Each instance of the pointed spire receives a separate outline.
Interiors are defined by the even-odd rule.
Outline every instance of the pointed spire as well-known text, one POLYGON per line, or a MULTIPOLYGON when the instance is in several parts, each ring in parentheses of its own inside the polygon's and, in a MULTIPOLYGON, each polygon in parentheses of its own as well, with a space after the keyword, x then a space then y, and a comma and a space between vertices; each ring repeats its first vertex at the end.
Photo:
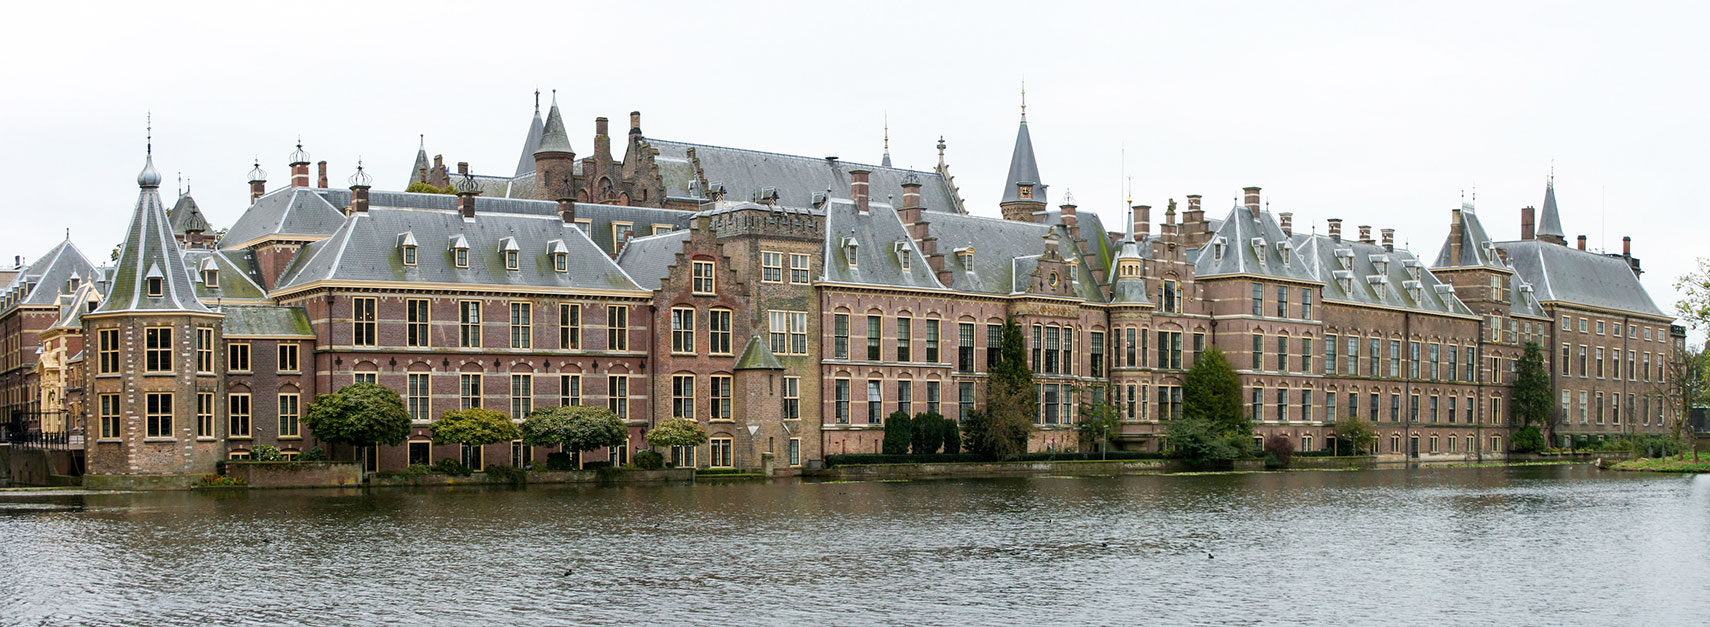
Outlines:
MULTIPOLYGON (((210 313, 209 309, 198 300, 177 239, 174 234, 158 191, 160 176, 153 166, 151 144, 144 169, 138 180, 141 190, 115 266, 111 292, 97 309, 98 313, 128 311, 164 311, 210 313)), ((191 203, 184 215, 200 215, 194 210, 193 201, 186 200, 191 203)))
POLYGON ((1026 117, 1026 101, 1025 97, 1026 93, 1025 84, 1025 78, 1023 78, 1021 84, 1020 100, 1021 122, 1025 125, 1026 117))
POLYGON ((145 190, 157 189, 162 180, 152 161, 152 114, 149 112, 147 120, 147 131, 145 165, 143 170, 139 173, 137 180, 139 187, 145 190))
POLYGON ((884 118, 883 149, 883 155, 881 165, 884 167, 891 167, 892 163, 888 148, 888 111, 884 118))
POLYGON ((1553 185, 1553 163, 1550 175, 1546 185, 1546 193, 1541 212, 1537 233, 1538 239, 1554 241, 1566 245, 1565 234, 1561 225, 1553 185))
POLYGON ((556 90, 553 90, 553 97, 547 118, 543 126, 538 145, 533 154, 552 152, 563 153, 573 153, 556 100, 556 90))
POLYGON ((534 108, 533 113, 514 175, 518 177, 536 173, 534 154, 539 150, 543 134, 544 126, 540 111, 540 91, 538 87, 534 92, 534 108))
POLYGON ((1045 187, 1040 179, 1027 123, 1024 118, 1019 125, 1009 170, 1002 196, 1002 203, 1019 202, 1035 202, 1041 204, 1046 204, 1045 187))

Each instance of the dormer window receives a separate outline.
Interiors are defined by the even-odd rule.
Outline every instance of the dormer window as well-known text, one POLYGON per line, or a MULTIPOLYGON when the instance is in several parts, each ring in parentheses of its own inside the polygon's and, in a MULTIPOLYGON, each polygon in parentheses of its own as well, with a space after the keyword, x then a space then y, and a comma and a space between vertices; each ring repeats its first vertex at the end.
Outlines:
POLYGON ((908 245, 904 242, 897 242, 894 247, 895 252, 898 257, 899 264, 902 270, 907 271, 911 269, 912 259, 908 245))
POLYGON ((1291 255, 1293 247, 1292 242, 1284 241, 1278 245, 1278 248, 1282 263, 1286 265, 1290 263, 1291 255))
POLYGON ((69 278, 67 285, 67 292, 74 292, 78 289, 80 282, 80 278, 74 275, 69 278))
POLYGON ((161 277, 148 277, 146 281, 147 291, 148 296, 153 297, 161 297, 164 293, 164 279, 161 277))
POLYGON ((520 249, 514 237, 506 237, 501 239, 499 248, 503 258, 506 270, 518 270, 520 266, 520 249))
POLYGON ((972 269, 974 254, 974 249, 970 247, 966 248, 959 248, 954 251, 958 262, 962 266, 965 271, 971 271, 972 269))
POLYGON ((1226 241, 1223 237, 1219 236, 1212 240, 1214 260, 1221 260, 1225 253, 1226 245, 1226 241))
POLYGON ((851 235, 842 239, 841 246, 843 248, 848 267, 855 268, 858 266, 858 249, 860 245, 858 241, 851 235))
POLYGON ((1029 199, 1033 198, 1033 185, 1021 184, 1018 187, 1018 194, 1020 199, 1029 199))
POLYGON ((563 273, 568 271, 568 251, 562 240, 552 240, 549 244, 549 253, 551 257, 553 266, 555 272, 563 273))
POLYGON ((401 254, 402 263, 407 266, 413 266, 417 265, 418 246, 412 232, 407 231, 399 235, 399 246, 401 254))
POLYGON ((459 248, 454 250, 454 263, 457 268, 469 268, 468 253, 467 248, 459 248))
POLYGON ((217 268, 209 268, 203 270, 203 278, 205 287, 216 290, 219 286, 219 272, 217 268))
POLYGON ((413 266, 417 265, 417 247, 412 245, 402 247, 402 260, 404 265, 409 266, 413 266))
POLYGON ((1352 270, 1352 262, 1354 255, 1352 248, 1341 248, 1334 251, 1334 255, 1338 264, 1342 270, 1352 270))
POLYGON ((519 270, 519 255, 517 251, 512 250, 503 251, 506 270, 519 270))

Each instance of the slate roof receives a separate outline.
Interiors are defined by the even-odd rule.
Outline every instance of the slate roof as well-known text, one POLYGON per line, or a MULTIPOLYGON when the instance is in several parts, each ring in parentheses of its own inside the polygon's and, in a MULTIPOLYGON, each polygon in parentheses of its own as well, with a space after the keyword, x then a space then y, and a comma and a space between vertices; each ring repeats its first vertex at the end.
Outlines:
POLYGON ((1041 203, 1047 203, 1046 187, 1040 177, 1026 121, 1024 117, 1020 123, 1013 151, 1008 174, 1000 202, 1007 202, 1029 200, 1041 203), (1018 186, 1022 184, 1029 184, 1035 187, 1031 199, 1021 199, 1018 186))
MULTIPOLYGON (((937 238, 937 250, 946 255, 945 268, 951 270, 950 288, 959 291, 998 294, 1010 294, 1026 290, 1029 276, 1036 267, 1038 257, 1043 254, 1048 235, 1059 243, 1059 255, 1066 259, 1080 258, 1076 279, 1080 288, 1080 297, 1090 301, 1103 302, 1105 298, 1093 279, 1088 266, 1094 262, 1085 255, 1060 226, 969 215, 935 213, 927 216, 929 236, 937 238), (974 248, 972 267, 964 267, 956 250, 974 248)), ((1082 232, 1090 241, 1105 239, 1101 230, 1096 236, 1087 230, 1091 226, 1083 222, 1082 232)))
MULTIPOLYGON (((326 190, 297 187, 285 187, 264 195, 242 214, 221 239, 220 247, 236 247, 269 235, 297 236, 311 239, 330 235, 344 222, 344 216, 341 209, 345 204, 335 206, 322 197, 326 190)), ((344 197, 348 205, 348 190, 344 197)), ((454 204, 455 197, 447 196, 454 204)))
POLYGON ((532 161, 532 155, 544 152, 551 152, 574 153, 572 148, 557 105, 554 99, 542 129, 538 142, 530 156, 532 161))
POLYGON ((90 311, 90 302, 97 304, 102 297, 92 282, 84 282, 72 294, 61 296, 59 301, 60 309, 60 318, 49 328, 74 329, 80 329, 83 314, 90 311))
POLYGON ((536 166, 534 155, 539 146, 544 131, 544 127, 538 106, 538 93, 533 115, 521 152, 515 173, 516 178, 526 175, 532 175, 536 173, 536 166))
POLYGON ((874 202, 866 214, 859 212, 853 203, 835 199, 825 206, 826 237, 822 279, 841 283, 926 289, 943 289, 894 210, 874 202), (903 256, 909 259, 906 270, 902 264, 903 256), (849 262, 851 253, 856 261, 853 268, 849 262), (857 244, 851 248, 849 242, 857 244))
POLYGON ((168 223, 166 212, 158 192, 158 175, 148 176, 154 169, 151 155, 145 166, 144 174, 139 176, 139 196, 107 297, 98 308, 97 313, 144 311, 160 311, 212 313, 197 297, 181 251, 168 223), (147 291, 147 279, 151 277, 163 278, 162 296, 150 296, 147 291))
POLYGON ((304 337, 313 338, 314 334, 305 311, 298 307, 268 306, 224 306, 220 311, 226 315, 223 324, 223 334, 227 337, 254 336, 283 337, 304 337))
POLYGON ((734 370, 755 370, 759 369, 776 370, 784 369, 783 365, 770 350, 768 343, 758 336, 751 338, 734 366, 734 370))
POLYGON ((1538 240, 1498 242, 1496 246, 1507 250, 1508 259, 1517 273, 1533 286, 1537 300, 1544 303, 1560 302, 1666 318, 1673 318, 1656 306, 1626 261, 1621 258, 1538 240))
POLYGON ((492 212, 466 221, 457 211, 371 207, 369 212, 353 214, 330 238, 307 245, 281 276, 278 292, 325 280, 456 284, 474 286, 608 290, 641 290, 616 264, 578 229, 566 224, 556 215, 545 216, 492 212), (419 243, 417 265, 404 266, 399 245, 407 233, 419 243), (515 242, 521 252, 517 271, 505 268, 501 248, 507 238, 515 242), (468 268, 457 268, 453 262, 452 241, 459 236, 468 244, 468 268), (556 241, 569 253, 568 272, 555 272, 550 255, 556 241))
POLYGON ((60 295, 68 292, 69 281, 75 275, 81 283, 93 282, 99 270, 77 248, 70 240, 66 239, 58 243, 17 274, 7 286, 7 290, 17 290, 13 306, 51 306, 57 304, 60 295))
POLYGON ((1453 292, 1452 287, 1438 279, 1412 251, 1399 248, 1390 251, 1377 244, 1366 244, 1347 239, 1339 243, 1325 235, 1295 233, 1294 237, 1296 257, 1307 272, 1307 279, 1324 283, 1321 293, 1322 300, 1379 306, 1396 307, 1443 314, 1475 315, 1453 292), (1385 267, 1379 270, 1380 260, 1385 267))
POLYGON ((1540 237, 1547 236, 1562 237, 1565 241, 1565 233, 1561 225, 1557 204, 1553 187, 1553 176, 1546 186, 1545 197, 1539 219, 1536 235, 1540 237))
POLYGON ((921 202, 926 211, 962 213, 946 180, 936 172, 871 165, 817 157, 800 156, 648 138, 646 142, 659 152, 655 159, 668 197, 696 201, 709 200, 709 193, 702 187, 687 153, 692 149, 707 185, 723 185, 728 201, 752 200, 763 187, 776 187, 779 205, 794 207, 814 207, 816 194, 845 199, 850 198, 850 169, 869 169, 870 198, 879 202, 891 197, 901 204, 903 178, 913 173, 921 181, 921 202))
POLYGON ((690 236, 690 231, 685 229, 663 234, 632 239, 617 258, 617 263, 632 279, 645 289, 658 289, 668 274, 669 268, 676 260, 676 254, 681 251, 684 243, 690 236))
POLYGON ((1461 215, 1463 234, 1463 245, 1458 259, 1452 259, 1451 236, 1447 236, 1432 267, 1437 268, 1466 267, 1481 267, 1504 270, 1511 269, 1500 260, 1492 246, 1492 242, 1471 204, 1462 203, 1461 215))
POLYGON ((253 254, 247 250, 214 251, 202 249, 190 249, 183 252, 185 264, 194 279, 195 293, 207 304, 229 299, 244 300, 261 300, 267 297, 265 289, 260 285, 253 261, 253 254), (218 271, 218 288, 211 288, 206 285, 203 272, 210 264, 218 271))
MULTIPOLYGON (((1111 282, 1111 292, 1109 302, 1120 304, 1150 304, 1145 283, 1143 277, 1116 277, 1111 282)), ((1142 248, 1150 250, 1150 246, 1143 246, 1126 235, 1118 244, 1116 258, 1121 259, 1131 258, 1136 259, 1144 258, 1140 253, 1142 248)))
POLYGON ((185 234, 191 232, 207 232, 211 230, 210 226, 205 217, 200 211, 193 197, 187 191, 178 200, 175 205, 169 213, 169 218, 172 230, 176 234, 185 234))
POLYGON ((1247 207, 1236 205, 1227 216, 1213 226, 1212 236, 1202 248, 1188 251, 1195 261, 1195 278, 1203 278, 1239 274, 1246 274, 1301 281, 1321 281, 1306 264, 1306 255, 1292 254, 1285 264, 1280 244, 1291 240, 1284 236, 1278 223, 1269 211, 1261 211, 1256 218, 1247 207), (1216 245, 1220 241, 1224 243, 1223 255, 1217 255, 1216 245), (1261 248, 1253 245, 1255 237, 1265 245, 1261 248))

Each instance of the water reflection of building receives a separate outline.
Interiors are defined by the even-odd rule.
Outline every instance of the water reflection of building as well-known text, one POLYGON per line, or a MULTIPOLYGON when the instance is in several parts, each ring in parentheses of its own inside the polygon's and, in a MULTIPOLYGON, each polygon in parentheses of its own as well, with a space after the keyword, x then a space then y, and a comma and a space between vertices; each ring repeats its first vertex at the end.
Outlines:
POLYGON ((489 464, 524 463, 545 453, 511 443, 470 450, 430 444, 425 426, 446 410, 483 405, 520 417, 547 404, 610 406, 631 424, 631 443, 586 458, 624 462, 648 426, 672 415, 703 421, 713 442, 675 456, 702 466, 756 467, 769 452, 780 468, 814 464, 826 454, 877 451, 885 415, 933 410, 955 419, 978 407, 1004 319, 1022 325, 1040 397, 1034 449, 1074 448, 1076 406, 1091 390, 1108 389, 1124 421, 1115 442, 1125 449, 1159 450, 1181 405, 1181 379, 1204 349, 1220 347, 1238 371, 1257 437, 1283 433, 1308 451, 1328 445, 1331 421, 1353 415, 1375 423, 1379 455, 1448 459, 1504 455, 1512 426, 1505 387, 1526 342, 1544 345, 1565 408, 1556 435, 1599 437, 1661 430, 1671 414, 1655 388, 1676 333, 1638 283, 1638 259, 1566 247, 1550 182, 1537 229, 1527 208, 1519 241, 1494 241, 1471 203, 1449 211, 1449 234, 1434 262, 1396 245, 1392 229, 1296 229, 1291 212, 1271 212, 1254 186, 1221 215, 1210 215, 1199 194, 1168 202, 1155 225, 1153 207, 1135 204, 1113 229, 1065 195, 1053 209, 1023 117, 996 217, 970 214, 950 177, 943 140, 930 170, 874 165, 649 138, 632 113, 621 159, 613 157, 605 119, 596 120, 592 156, 577 158, 555 103, 543 119, 536 107, 515 171, 491 176, 418 150, 408 192, 376 191, 360 165, 344 187, 330 187, 324 160, 314 181, 302 146, 289 156, 290 185, 270 190, 259 163, 250 173, 251 204, 225 232, 214 228, 186 191, 166 210, 150 156, 128 232, 112 266, 97 267, 66 241, 12 277, 0 322, 6 348, 0 390, 13 417, 64 412, 87 433, 91 473, 199 472, 267 443, 295 456, 317 443, 299 421, 314 395, 366 380, 398 389, 417 424, 409 443, 368 453, 373 468, 395 468, 454 456, 489 464))

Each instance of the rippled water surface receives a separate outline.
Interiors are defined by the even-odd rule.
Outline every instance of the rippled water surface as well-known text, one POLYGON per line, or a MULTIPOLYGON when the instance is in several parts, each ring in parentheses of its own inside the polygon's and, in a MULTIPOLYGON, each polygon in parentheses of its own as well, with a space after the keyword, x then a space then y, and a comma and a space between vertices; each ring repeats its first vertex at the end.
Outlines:
POLYGON ((1173 476, 1082 477, 868 483, 734 483, 721 485, 564 488, 55 495, 0 491, 0 623, 11 624, 700 624, 1367 624, 1678 625, 1710 623, 1710 477, 1621 474, 1578 466, 1173 476))

